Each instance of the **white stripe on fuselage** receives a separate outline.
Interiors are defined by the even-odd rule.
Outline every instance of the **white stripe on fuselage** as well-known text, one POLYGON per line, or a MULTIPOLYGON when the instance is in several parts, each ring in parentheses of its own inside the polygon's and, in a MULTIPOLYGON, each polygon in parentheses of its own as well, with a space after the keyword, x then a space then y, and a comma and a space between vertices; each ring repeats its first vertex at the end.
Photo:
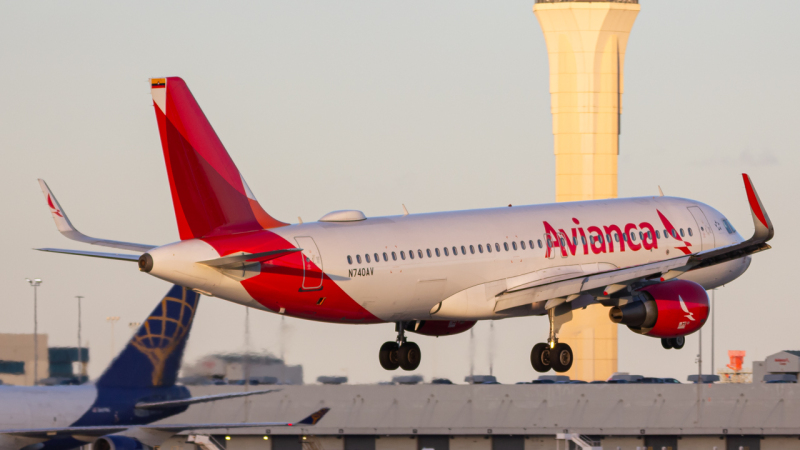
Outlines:
MULTIPOLYGON (((293 243, 296 236, 313 236, 321 255, 324 271, 353 299, 377 317, 389 321, 430 318, 430 309, 449 296, 473 286, 528 274, 552 267, 597 264, 618 267, 626 267, 680 256, 681 241, 663 236, 665 228, 656 210, 661 211, 674 227, 686 233, 682 240, 692 243, 691 252, 701 251, 699 226, 686 207, 699 206, 711 224, 721 223, 724 216, 711 207, 692 200, 667 197, 645 197, 503 208, 374 218, 350 223, 309 223, 270 230, 293 243), (588 239, 588 227, 617 225, 624 231, 625 225, 631 223, 637 226, 635 244, 642 244, 638 234, 640 223, 647 222, 662 235, 657 241, 658 249, 632 251, 628 245, 623 253, 618 242, 614 242, 614 252, 595 254, 590 250, 584 256, 584 247, 579 234, 576 254, 562 257, 559 248, 553 258, 545 258, 546 248, 538 248, 538 240, 544 241, 545 220, 556 230, 563 229, 571 239, 573 229, 583 228, 588 239), (430 296, 423 283, 438 283, 442 288, 430 296), (501 251, 486 252, 485 245, 500 243, 501 251), (424 257, 409 258, 408 252, 422 250, 424 257), (439 257, 428 258, 427 249, 443 252, 439 257), (536 249, 527 248, 530 240, 537 242, 536 249), (484 245, 484 253, 477 253, 478 244, 484 245), (389 254, 389 262, 383 261, 382 252, 389 254), (444 256, 443 247, 450 249, 450 256, 444 256), (517 242, 517 251, 511 249, 511 241, 517 242), (375 252, 381 257, 379 262, 373 261, 375 252), (353 265, 347 262, 347 255, 353 256, 353 265), (400 251, 405 251, 406 259, 400 260, 400 251), (361 255, 362 263, 357 265, 355 257, 361 255), (452 253, 452 246, 457 246, 458 256, 452 253), (371 262, 366 264, 365 254, 370 254, 371 262), (466 256, 461 253, 462 245, 468 250, 466 256), (520 241, 525 241, 526 249, 521 250, 520 241), (470 252, 469 245, 475 246, 475 255, 470 252), (392 260, 391 251, 397 254, 397 261, 392 260), (361 273, 353 273, 351 269, 361 269, 361 273), (690 227, 694 236, 687 235, 690 227), (506 242, 510 251, 503 249, 506 242)), ((738 233, 730 234, 723 228, 713 230, 717 248, 743 240, 738 233)))

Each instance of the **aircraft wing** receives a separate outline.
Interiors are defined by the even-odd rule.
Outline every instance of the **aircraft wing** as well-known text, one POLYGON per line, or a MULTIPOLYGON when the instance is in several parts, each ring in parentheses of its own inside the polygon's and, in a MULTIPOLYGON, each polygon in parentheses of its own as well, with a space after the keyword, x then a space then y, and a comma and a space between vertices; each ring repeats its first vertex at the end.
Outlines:
POLYGON ((314 426, 331 408, 322 408, 309 416, 296 423, 284 422, 237 423, 218 423, 196 424, 157 424, 142 426, 142 428, 160 431, 166 431, 179 432, 189 430, 232 428, 279 426, 298 426, 303 425, 314 426))
POLYGON ((574 300, 584 293, 599 297, 607 297, 625 289, 635 283, 645 280, 656 280, 665 281, 676 277, 686 272, 744 257, 771 248, 767 243, 774 235, 774 228, 748 175, 742 174, 754 223, 755 231, 751 238, 741 243, 656 262, 590 274, 582 274, 552 282, 542 281, 527 283, 508 290, 500 294, 495 306, 495 311, 501 311, 523 305, 548 300, 546 308, 574 300))
POLYGON ((193 397, 185 399, 155 402, 141 402, 134 405, 138 409, 166 409, 181 406, 208 402, 226 399, 277 392, 282 389, 267 389, 269 390, 264 390, 245 392, 240 392, 193 397))
POLYGON ((93 257, 117 260, 130 261, 137 262, 140 257, 139 255, 97 252, 51 248, 38 248, 39 251, 86 256, 93 257))
POLYGON ((158 424, 123 426, 84 426, 12 429, 0 430, 0 434, 6 434, 16 436, 43 439, 76 435, 98 437, 122 432, 131 429, 139 428, 145 430, 160 431, 177 433, 182 431, 191 430, 253 427, 296 426, 303 425, 314 426, 331 408, 322 408, 297 423, 285 422, 224 423, 182 424, 158 424))
MULTIPOLYGON (((143 253, 157 246, 150 245, 124 242, 89 237, 80 232, 74 227, 52 192, 43 179, 38 179, 39 183, 59 232, 68 238, 73 240, 99 246, 110 247, 143 253)), ((71 251, 61 251, 61 253, 83 254, 71 251)), ((87 254, 83 256, 97 256, 87 254)))

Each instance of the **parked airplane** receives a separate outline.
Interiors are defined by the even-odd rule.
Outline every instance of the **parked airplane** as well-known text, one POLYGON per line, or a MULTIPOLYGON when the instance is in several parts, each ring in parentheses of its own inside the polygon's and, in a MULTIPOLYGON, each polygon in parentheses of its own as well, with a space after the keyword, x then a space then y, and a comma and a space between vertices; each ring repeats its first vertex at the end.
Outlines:
MULTIPOLYGON (((165 296, 96 383, 77 386, 36 386, 28 387, 0 386, 0 450, 66 450, 93 443, 96 450, 140 450, 155 447, 180 431, 239 427, 292 426, 292 423, 221 423, 199 424, 151 424, 156 421, 181 413, 193 404, 274 392, 281 389, 273 389, 193 397, 186 387, 175 385, 185 346, 199 302, 199 294, 176 285, 165 296)), ((313 425, 329 410, 324 408, 296 424, 313 425)))
POLYGON ((397 338, 380 346, 379 359, 385 369, 415 370, 422 359, 419 347, 405 338, 405 331, 437 336, 459 333, 471 328, 476 321, 547 314, 551 328, 546 342, 534 345, 530 360, 535 371, 569 370, 574 356, 568 344, 558 340, 559 327, 572 318, 572 311, 596 304, 610 308, 610 320, 624 324, 637 333, 662 339, 664 348, 682 348, 685 336, 699 329, 708 318, 709 302, 705 291, 737 279, 749 266, 752 254, 769 248, 774 229, 748 175, 742 175, 756 230, 750 240, 743 239, 724 215, 708 205, 693 200, 660 196, 526 206, 371 218, 356 210, 330 212, 314 223, 289 224, 278 221, 264 211, 233 162, 183 80, 179 78, 151 79, 152 93, 181 241, 161 246, 137 244, 91 238, 76 231, 44 181, 41 186, 59 230, 71 239, 96 245, 134 251, 137 255, 54 249, 40 250, 138 262, 141 271, 204 293, 263 310, 318 321, 360 324, 394 322, 397 338))

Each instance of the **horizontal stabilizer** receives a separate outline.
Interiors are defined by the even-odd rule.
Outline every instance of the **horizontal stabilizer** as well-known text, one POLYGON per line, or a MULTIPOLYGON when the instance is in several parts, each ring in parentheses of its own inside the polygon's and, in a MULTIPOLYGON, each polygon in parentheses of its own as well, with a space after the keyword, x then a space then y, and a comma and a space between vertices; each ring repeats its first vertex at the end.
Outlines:
POLYGON ((229 268, 241 265, 241 264, 257 262, 263 262, 278 258, 289 254, 302 251, 302 249, 296 248, 284 249, 252 254, 245 253, 244 252, 210 260, 200 261, 199 264, 201 264, 217 268, 229 268))
POLYGON ((189 398, 185 399, 155 402, 145 402, 137 403, 135 407, 138 409, 167 409, 195 404, 227 399, 250 396, 254 395, 258 395, 280 391, 282 389, 270 389, 257 391, 230 393, 211 395, 189 398))
POLYGON ((38 249, 34 249, 40 251, 76 255, 118 260, 138 262, 140 255, 124 254, 113 253, 97 252, 50 248, 40 248, 38 249))
POLYGON ((152 245, 140 244, 101 239, 87 236, 80 232, 73 226, 66 213, 60 205, 52 192, 43 179, 38 179, 39 183, 59 232, 66 237, 73 240, 94 245, 122 249, 132 251, 145 252, 156 247, 152 245))

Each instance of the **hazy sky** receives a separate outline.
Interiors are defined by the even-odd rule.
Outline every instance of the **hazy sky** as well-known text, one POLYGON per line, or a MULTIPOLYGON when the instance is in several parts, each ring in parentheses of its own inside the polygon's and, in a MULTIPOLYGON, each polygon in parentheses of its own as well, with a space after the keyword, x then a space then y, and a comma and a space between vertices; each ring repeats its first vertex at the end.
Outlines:
MULTIPOLYGON (((4 2, 0 4, 0 205, 3 212, 0 270, 0 333, 30 333, 33 326, 32 290, 23 278, 42 277, 38 323, 53 345, 76 345, 76 295, 84 295, 84 336, 91 348, 90 376, 97 377, 111 358, 109 315, 121 316, 115 335, 118 348, 131 333, 128 322, 141 322, 170 286, 138 271, 135 264, 34 252, 33 247, 89 248, 59 236, 35 179, 46 179, 77 227, 91 236, 162 245, 178 238, 147 78, 183 76, 265 209, 278 219, 314 221, 333 209, 359 209, 369 216, 399 214, 403 202, 412 213, 550 202, 554 199, 554 165, 547 58, 543 36, 532 10, 533 1, 289 1, 255 2, 4 2)), ((746 364, 780 350, 800 348, 800 305, 789 282, 797 277, 798 238, 791 236, 798 221, 800 65, 800 3, 793 1, 644 1, 627 49, 619 173, 619 196, 654 195, 659 184, 666 194, 693 198, 710 204, 726 214, 745 237, 753 230, 740 173, 750 173, 777 229, 772 250, 755 256, 748 273, 717 293, 717 369, 727 363, 727 349, 747 350, 746 364)), ((288 363, 304 365, 306 383, 321 375, 349 375, 351 382, 376 382, 400 373, 382 371, 377 356, 381 343, 394 337, 393 325, 346 326, 287 318, 282 341, 278 315, 255 311, 250 315, 254 347, 279 354, 283 343, 288 363)), ((492 349, 488 322, 476 325, 475 371, 487 374, 491 357, 501 383, 534 379, 529 360, 530 346, 547 338, 547 319, 535 317, 497 321, 492 349)), ((619 370, 681 379, 696 371, 697 337, 690 337, 683 351, 664 351, 657 339, 639 336, 622 327, 619 332, 619 370)), ((189 362, 209 352, 244 350, 244 308, 217 298, 203 298, 187 351, 189 362)), ((415 337, 424 354, 418 374, 463 380, 470 367, 469 333, 453 337, 415 337)))

